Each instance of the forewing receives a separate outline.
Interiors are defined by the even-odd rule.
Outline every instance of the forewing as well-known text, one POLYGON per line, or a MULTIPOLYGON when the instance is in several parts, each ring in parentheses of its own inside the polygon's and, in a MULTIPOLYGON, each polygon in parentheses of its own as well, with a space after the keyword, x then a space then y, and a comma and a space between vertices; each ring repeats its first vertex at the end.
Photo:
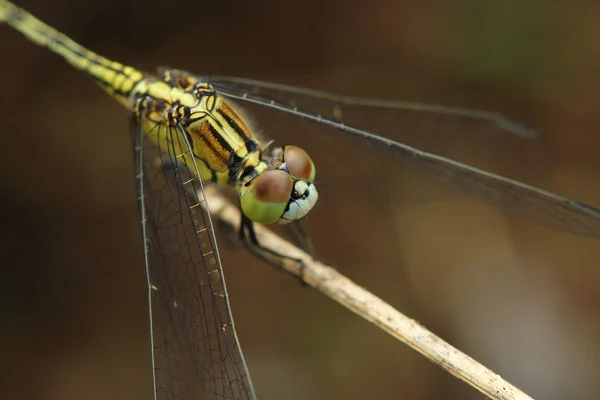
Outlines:
POLYGON ((519 180, 535 178, 548 172, 552 160, 536 130, 517 120, 498 113, 480 110, 473 110, 410 102, 353 97, 334 94, 314 90, 239 78, 212 77, 208 80, 218 89, 244 97, 250 97, 269 103, 273 101, 287 107, 376 134, 430 153, 453 159, 457 161, 519 180), (517 169, 515 160, 520 160, 517 169))
POLYGON ((536 144, 534 131, 517 122, 493 113, 481 113, 423 106, 405 107, 406 103, 382 102, 347 98, 283 86, 229 78, 218 78, 211 82, 220 93, 238 102, 256 118, 258 126, 271 138, 277 138, 287 144, 297 142, 312 154, 318 171, 317 179, 325 179, 328 184, 345 178, 351 182, 329 193, 330 197, 340 196, 333 203, 342 204, 351 196, 354 202, 363 195, 372 198, 364 204, 376 204, 372 197, 383 196, 393 200, 410 195, 410 187, 404 173, 428 178, 428 182, 437 182, 464 194, 488 203, 510 214, 525 218, 553 229, 596 238, 600 238, 600 211, 593 207, 554 194, 520 182, 531 180, 535 172, 548 173, 548 166, 544 161, 544 150, 536 144), (266 114, 267 109, 279 111, 266 114))

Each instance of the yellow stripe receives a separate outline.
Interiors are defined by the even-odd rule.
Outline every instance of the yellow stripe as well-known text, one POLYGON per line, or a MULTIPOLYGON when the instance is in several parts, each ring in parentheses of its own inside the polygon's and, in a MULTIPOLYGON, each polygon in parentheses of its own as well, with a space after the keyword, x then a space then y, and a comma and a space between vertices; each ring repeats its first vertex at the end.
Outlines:
POLYGON ((6 23, 35 43, 50 50, 55 53, 62 56, 72 66, 87 73, 103 84, 106 90, 120 102, 131 109, 128 96, 134 87, 144 76, 141 72, 131 67, 114 62, 86 49, 63 34, 42 22, 24 10, 5 0, 0 0, 0 22, 6 23))

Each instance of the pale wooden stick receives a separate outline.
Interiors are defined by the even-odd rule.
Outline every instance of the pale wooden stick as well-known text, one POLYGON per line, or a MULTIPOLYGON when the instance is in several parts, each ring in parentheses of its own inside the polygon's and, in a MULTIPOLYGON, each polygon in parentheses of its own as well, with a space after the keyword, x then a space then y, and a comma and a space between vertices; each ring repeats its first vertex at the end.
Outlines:
MULTIPOLYGON (((287 259, 277 260, 287 272, 302 278, 306 283, 375 325, 412 348, 453 375, 479 391, 492 400, 531 400, 532 398, 487 368, 441 339, 415 321, 407 317, 380 299, 351 281, 336 270, 312 259, 309 255, 263 226, 256 223, 255 227, 257 236, 262 246, 304 261, 304 265, 287 259)), ((212 217, 220 220, 234 229, 239 229, 240 219, 240 211, 213 187, 205 188, 212 217)))

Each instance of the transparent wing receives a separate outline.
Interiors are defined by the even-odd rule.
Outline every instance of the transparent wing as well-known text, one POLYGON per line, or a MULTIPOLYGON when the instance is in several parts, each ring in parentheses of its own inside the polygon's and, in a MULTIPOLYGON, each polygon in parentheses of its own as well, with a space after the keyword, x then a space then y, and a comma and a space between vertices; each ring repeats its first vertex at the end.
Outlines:
MULTIPOLYGON (((272 137, 277 129, 285 130, 286 143, 297 138, 303 146, 317 140, 319 144, 308 154, 313 154, 325 147, 327 155, 316 161, 317 168, 351 170, 354 177, 361 173, 378 180, 373 171, 392 179, 404 169, 438 182, 459 192, 491 204, 511 214, 525 218, 553 229, 600 239, 600 211, 592 207, 508 178, 530 177, 533 169, 543 170, 549 168, 539 147, 532 139, 536 134, 522 124, 496 114, 473 112, 424 106, 415 106, 407 110, 404 103, 364 101, 299 89, 231 78, 217 78, 210 83, 223 95, 245 103, 258 118, 265 107, 292 116, 279 118, 282 122, 267 132, 272 137), (429 116, 419 123, 409 118, 411 113, 429 116), (369 144, 378 155, 369 159, 365 150, 369 144), (523 168, 523 163, 515 163, 516 158, 524 159, 533 168, 523 168), (328 159, 335 159, 336 166, 327 166, 328 159), (376 164, 379 170, 371 168, 376 164)), ((259 119, 259 124, 272 126, 267 118, 259 119)))
POLYGON ((133 124, 138 172, 138 191, 145 247, 146 267, 148 276, 156 399, 255 399, 254 393, 233 324, 224 278, 210 218, 201 205, 203 189, 198 174, 192 174, 177 166, 175 162, 180 154, 175 149, 189 148, 175 129, 157 147, 143 135, 140 125, 133 124))
POLYGON ((211 77, 209 81, 218 89, 224 89, 241 96, 248 96, 264 102, 276 102, 301 112, 317 115, 329 120, 373 133, 418 149, 519 180, 527 180, 536 178, 547 173, 553 162, 536 130, 518 121, 497 113, 477 110, 471 110, 415 103, 343 96, 324 92, 238 78, 211 77), (525 164, 528 168, 517 168, 514 159, 520 159, 519 167, 525 164))
POLYGON ((419 119, 424 123, 435 124, 438 136, 458 127, 465 131, 485 133, 495 129, 526 138, 533 139, 538 138, 538 132, 534 129, 515 119, 491 111, 465 109, 403 101, 396 101, 346 96, 305 88, 235 77, 210 76, 205 79, 215 86, 225 86, 229 89, 247 93, 252 96, 258 96, 307 111, 319 114, 326 118, 360 127, 361 115, 363 120, 372 116, 366 113, 379 111, 394 110, 387 118, 378 118, 381 126, 389 126, 389 119, 415 130, 416 124, 411 124, 419 119))

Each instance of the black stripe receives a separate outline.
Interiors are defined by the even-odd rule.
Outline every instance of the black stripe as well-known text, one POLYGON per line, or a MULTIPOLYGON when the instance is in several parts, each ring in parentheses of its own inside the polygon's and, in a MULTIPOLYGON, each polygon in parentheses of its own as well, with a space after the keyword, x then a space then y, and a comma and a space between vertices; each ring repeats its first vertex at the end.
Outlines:
MULTIPOLYGON (((233 155, 235 155, 235 154, 234 150, 224 138, 218 132, 210 122, 208 122, 208 124, 209 130, 212 135, 221 146, 221 147, 229 152, 233 155)), ((214 147, 213 150, 215 150, 214 147)))
MULTIPOLYGON (((140 79, 131 82, 131 89, 126 91, 122 90, 123 89, 118 89, 118 91, 122 96, 127 97, 131 94, 133 90, 145 77, 142 75, 140 79)), ((126 77, 126 79, 121 83, 123 84, 129 81, 130 81, 130 80, 129 76, 123 73, 122 75, 126 77)))
MULTIPOLYGON (((258 150, 259 150, 259 146, 256 141, 255 141, 251 139, 248 139, 245 141, 245 145, 247 149, 248 153, 253 153, 258 150)), ((259 158, 263 159, 262 158, 262 153, 261 155, 259 158)))
MULTIPOLYGON (((130 90, 126 91, 125 91, 114 86, 111 83, 97 77, 90 75, 94 78, 97 83, 106 88, 108 88, 112 89, 115 94, 122 97, 128 97, 132 92, 136 85, 144 79, 144 77, 138 80, 133 82, 130 90)), ((128 76, 123 74, 123 75, 127 77, 128 76)))
POLYGON ((221 109, 217 109, 217 111, 225 120, 234 131, 239 136, 245 139, 245 141, 248 141, 249 137, 247 136, 245 131, 237 124, 235 120, 228 115, 221 109))
POLYGON ((108 82, 105 81, 100 79, 95 79, 97 83, 106 88, 112 89, 115 95, 122 97, 126 97, 131 93, 129 92, 125 92, 116 88, 108 82))

